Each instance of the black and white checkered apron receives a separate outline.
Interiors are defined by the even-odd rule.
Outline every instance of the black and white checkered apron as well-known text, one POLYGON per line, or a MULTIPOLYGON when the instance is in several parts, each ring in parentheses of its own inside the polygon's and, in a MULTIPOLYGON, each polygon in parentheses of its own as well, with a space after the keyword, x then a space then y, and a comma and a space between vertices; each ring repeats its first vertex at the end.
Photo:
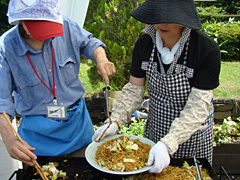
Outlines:
MULTIPOLYGON (((148 117, 145 128, 144 132, 144 136, 150 139, 155 142, 159 141, 162 138, 169 132, 171 125, 175 118, 179 116, 185 105, 189 95, 191 88, 188 79, 193 76, 193 69, 191 69, 186 66, 189 38, 186 43, 184 62, 183 65, 177 63, 177 59, 176 57, 167 72, 165 74, 164 68, 161 62, 160 56, 158 51, 155 52, 156 45, 154 45, 150 59, 148 65, 146 69, 146 74, 147 84, 149 95, 150 100, 148 117), (153 61, 155 55, 157 54, 160 65, 160 72, 158 72, 157 67, 157 63, 153 61)), ((208 116, 203 125, 207 125, 206 129, 201 131, 201 130, 196 131, 185 143, 179 145, 178 150, 173 154, 172 158, 192 158, 195 154, 197 158, 207 158, 210 164, 212 164, 213 140, 213 103, 211 103, 211 110, 208 116)), ((182 51, 177 51, 178 55, 176 56, 180 57, 182 51)))

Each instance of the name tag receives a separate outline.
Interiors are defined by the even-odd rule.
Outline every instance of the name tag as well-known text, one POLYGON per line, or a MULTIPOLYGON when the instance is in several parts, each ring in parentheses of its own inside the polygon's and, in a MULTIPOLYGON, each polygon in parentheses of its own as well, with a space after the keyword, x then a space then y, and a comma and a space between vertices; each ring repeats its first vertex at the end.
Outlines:
POLYGON ((54 105, 50 105, 48 106, 47 107, 47 118, 52 119, 67 119, 67 115, 66 117, 67 112, 66 108, 63 106, 54 105))

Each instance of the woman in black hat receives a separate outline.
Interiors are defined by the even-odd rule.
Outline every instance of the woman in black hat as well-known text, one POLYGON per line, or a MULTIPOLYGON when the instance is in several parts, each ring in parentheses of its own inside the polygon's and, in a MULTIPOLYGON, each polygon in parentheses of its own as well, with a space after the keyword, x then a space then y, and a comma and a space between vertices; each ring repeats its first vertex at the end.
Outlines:
MULTIPOLYGON (((201 24, 193 0, 147 0, 131 14, 136 19, 149 25, 143 30, 144 34, 140 36, 135 45, 132 62, 130 81, 123 87, 121 99, 114 105, 111 116, 112 121, 117 122, 119 126, 129 122, 131 114, 140 107, 144 93, 144 86, 146 81, 150 100, 148 117, 145 125, 144 136, 150 139, 157 144, 151 148, 147 165, 154 165, 149 171, 153 173, 159 173, 170 164, 170 155, 174 158, 190 158, 194 156, 198 158, 206 158, 212 164, 213 137, 213 91, 219 84, 220 60, 220 51, 216 42, 201 31, 201 24)), ((93 136, 94 140, 98 141, 101 134, 108 124, 106 124, 98 129, 93 136)), ((118 128, 115 122, 114 122, 106 132, 105 136, 114 134, 118 128)))

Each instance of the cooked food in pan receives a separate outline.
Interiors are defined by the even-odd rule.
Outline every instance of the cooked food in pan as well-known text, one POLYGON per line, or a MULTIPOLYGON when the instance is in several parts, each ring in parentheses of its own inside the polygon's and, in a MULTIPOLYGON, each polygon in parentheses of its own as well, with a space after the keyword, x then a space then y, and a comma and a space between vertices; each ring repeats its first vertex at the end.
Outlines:
POLYGON ((143 168, 146 164, 148 159, 149 152, 151 148, 151 146, 142 142, 138 139, 133 139, 129 136, 120 136, 120 137, 108 140, 98 147, 95 159, 98 164, 102 167, 109 170, 118 171, 122 172, 125 171, 131 171, 143 168))
MULTIPOLYGON (((142 173, 137 175, 132 176, 131 179, 136 180, 147 180, 145 179, 152 180, 196 180, 198 179, 197 172, 195 166, 191 166, 185 161, 182 167, 179 167, 169 166, 160 173, 158 174, 154 174, 147 172, 142 173)), ((202 180, 212 180, 212 179, 209 175, 208 171, 200 165, 200 170, 202 178, 202 180)))
MULTIPOLYGON (((44 173, 47 177, 47 178, 51 180, 64 179, 62 180, 67 179, 67 173, 62 171, 63 170, 58 170, 57 168, 59 164, 56 162, 49 162, 48 164, 44 165, 41 167, 44 173)), ((35 176, 37 174, 36 172, 35 176)))

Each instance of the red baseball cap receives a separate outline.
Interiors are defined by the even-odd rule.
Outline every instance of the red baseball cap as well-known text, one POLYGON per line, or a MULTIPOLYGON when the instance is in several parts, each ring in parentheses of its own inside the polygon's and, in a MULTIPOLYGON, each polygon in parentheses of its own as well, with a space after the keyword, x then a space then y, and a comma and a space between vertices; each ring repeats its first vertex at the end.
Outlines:
POLYGON ((63 28, 62 24, 55 22, 50 21, 32 20, 23 20, 24 23, 29 32, 33 38, 39 41, 41 41, 54 37, 58 36, 62 36, 64 34, 63 32, 63 28))

